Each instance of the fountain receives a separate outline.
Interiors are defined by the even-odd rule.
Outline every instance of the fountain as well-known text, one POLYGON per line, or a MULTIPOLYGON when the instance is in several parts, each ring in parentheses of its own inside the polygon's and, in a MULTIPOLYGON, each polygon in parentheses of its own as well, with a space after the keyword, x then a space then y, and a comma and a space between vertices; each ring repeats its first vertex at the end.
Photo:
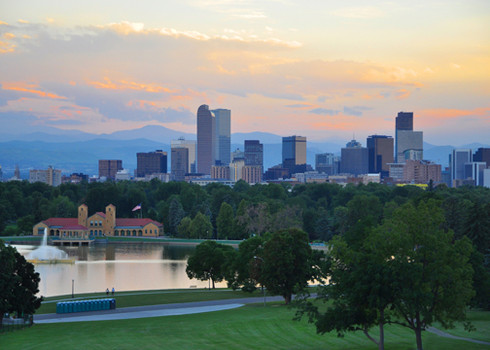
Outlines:
POLYGON ((67 253, 57 248, 52 246, 48 246, 47 240, 48 232, 45 227, 42 243, 40 247, 34 250, 27 255, 27 260, 31 262, 38 263, 74 263, 74 259, 70 259, 67 254, 67 253))

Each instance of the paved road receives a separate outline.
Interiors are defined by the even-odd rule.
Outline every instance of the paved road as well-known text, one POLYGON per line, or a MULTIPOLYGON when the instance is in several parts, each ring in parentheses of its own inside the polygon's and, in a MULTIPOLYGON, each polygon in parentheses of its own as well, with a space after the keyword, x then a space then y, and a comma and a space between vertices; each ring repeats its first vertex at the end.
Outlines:
MULTIPOLYGON (((239 307, 247 304, 264 302, 262 297, 255 297, 251 298, 244 298, 208 301, 181 303, 119 308, 112 310, 108 310, 62 314, 43 314, 34 316, 34 322, 38 324, 43 323, 77 322, 128 319, 180 315, 207 312, 225 310, 239 307)), ((281 297, 277 296, 273 297, 269 296, 266 302, 285 300, 281 297)))

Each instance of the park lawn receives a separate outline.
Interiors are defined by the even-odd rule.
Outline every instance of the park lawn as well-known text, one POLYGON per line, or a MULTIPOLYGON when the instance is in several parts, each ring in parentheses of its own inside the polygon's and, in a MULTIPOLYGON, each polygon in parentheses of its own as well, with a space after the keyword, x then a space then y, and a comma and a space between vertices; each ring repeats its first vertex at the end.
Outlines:
MULTIPOLYGON (((234 291, 230 289, 217 289, 213 290, 205 289, 201 289, 191 290, 187 289, 185 290, 163 290, 124 292, 116 293, 115 297, 117 308, 136 306, 156 305, 161 304, 178 303, 215 300, 243 298, 254 297, 258 297, 262 296, 261 292, 257 291, 253 293, 247 293, 238 290, 234 291)), ((56 302, 44 303, 40 307, 35 314, 56 313, 56 302)), ((97 293, 93 294, 85 294, 75 295, 76 298, 94 299, 102 298, 106 298, 106 293, 97 293)), ((72 300, 70 295, 46 298, 46 301, 59 300, 57 301, 72 300)))
POLYGON ((452 335, 480 340, 490 342, 490 312, 486 311, 482 311, 472 310, 467 313, 467 317, 468 319, 476 329, 476 330, 468 332, 464 328, 463 324, 459 323, 455 324, 455 328, 446 330, 442 328, 438 323, 433 326, 443 331, 452 335))
MULTIPOLYGON (((289 349, 377 349, 362 333, 351 333, 340 339, 333 333, 322 335, 316 334, 314 326, 304 321, 292 321, 295 310, 278 303, 270 303, 266 308, 258 304, 245 306, 237 309, 199 314, 127 320, 53 324, 41 324, 22 330, 0 335, 0 349, 99 349, 103 350, 114 349, 289 349)), ((385 333, 387 349, 409 350, 415 348, 415 337, 413 332, 401 326, 388 326, 385 333)), ((424 331, 423 340, 426 349, 488 349, 488 346, 444 338, 424 331)))

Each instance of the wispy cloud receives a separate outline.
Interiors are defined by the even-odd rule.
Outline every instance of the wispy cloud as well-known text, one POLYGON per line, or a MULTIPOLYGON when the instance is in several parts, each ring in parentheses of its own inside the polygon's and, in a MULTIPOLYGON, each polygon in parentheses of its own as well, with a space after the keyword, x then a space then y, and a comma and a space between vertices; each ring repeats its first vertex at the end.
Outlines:
POLYGON ((156 84, 148 84, 129 81, 122 80, 113 82, 110 78, 104 77, 103 82, 97 81, 89 81, 88 84, 93 86, 99 89, 120 90, 139 90, 149 92, 158 93, 162 92, 166 93, 170 93, 177 92, 177 90, 173 90, 156 84))
POLYGON ((20 82, 21 83, 17 82, 18 83, 3 83, 2 85, 2 89, 4 90, 8 90, 20 92, 37 95, 37 96, 41 97, 45 97, 53 99, 66 99, 66 97, 60 96, 54 93, 52 93, 40 90, 39 87, 35 84, 28 84, 20 82))
POLYGON ((316 108, 309 111, 309 113, 311 113, 321 115, 335 116, 339 114, 340 112, 337 110, 328 109, 322 108, 316 108))

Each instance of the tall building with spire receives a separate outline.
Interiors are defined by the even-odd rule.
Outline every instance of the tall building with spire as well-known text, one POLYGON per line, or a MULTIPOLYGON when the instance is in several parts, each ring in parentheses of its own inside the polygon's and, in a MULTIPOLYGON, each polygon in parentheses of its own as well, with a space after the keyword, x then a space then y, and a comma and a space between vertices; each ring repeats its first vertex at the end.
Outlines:
POLYGON ((197 173, 211 174, 211 168, 214 164, 215 156, 215 147, 216 119, 213 113, 209 109, 209 105, 202 105, 198 108, 197 115, 197 173))

